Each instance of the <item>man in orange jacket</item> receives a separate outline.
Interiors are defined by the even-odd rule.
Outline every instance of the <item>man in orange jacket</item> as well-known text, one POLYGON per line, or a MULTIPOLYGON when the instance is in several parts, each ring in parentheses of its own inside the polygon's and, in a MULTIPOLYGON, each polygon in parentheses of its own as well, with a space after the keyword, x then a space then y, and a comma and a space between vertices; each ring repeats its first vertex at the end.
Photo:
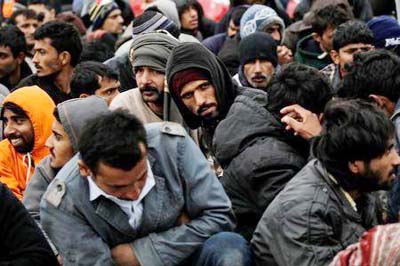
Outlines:
POLYGON ((49 95, 37 86, 31 87, 23 87, 13 92, 6 97, 3 102, 3 108, 1 112, 1 118, 4 124, 4 135, 5 139, 0 142, 0 182, 5 183, 19 199, 22 199, 23 194, 36 165, 50 152, 44 144, 51 133, 51 127, 54 119, 53 112, 55 105, 49 95))

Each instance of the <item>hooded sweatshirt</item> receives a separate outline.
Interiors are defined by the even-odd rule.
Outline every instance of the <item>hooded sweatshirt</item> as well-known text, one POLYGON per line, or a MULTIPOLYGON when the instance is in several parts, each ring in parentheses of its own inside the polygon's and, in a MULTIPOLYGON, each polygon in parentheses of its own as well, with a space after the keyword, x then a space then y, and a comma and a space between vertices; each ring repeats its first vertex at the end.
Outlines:
POLYGON ((52 124, 54 120, 53 115, 55 104, 48 94, 37 86, 24 87, 13 92, 4 99, 3 105, 8 102, 12 102, 22 108, 26 113, 32 125, 34 133, 34 143, 32 151, 26 154, 18 153, 7 139, 0 141, 0 182, 5 183, 16 196, 21 200, 26 187, 32 175, 35 167, 45 156, 49 154, 49 150, 45 145, 46 140, 50 136, 52 124))
POLYGON ((226 115, 237 94, 237 89, 233 84, 229 73, 226 67, 218 58, 202 45, 198 43, 181 43, 174 48, 168 59, 166 70, 167 83, 172 97, 177 105, 186 123, 193 129, 197 128, 201 126, 206 127, 201 118, 201 117, 194 115, 183 103, 177 90, 174 89, 172 84, 174 75, 179 72, 192 68, 200 69, 206 72, 210 78, 210 82, 215 88, 219 114, 219 119, 223 119, 226 115))
POLYGON ((224 174, 220 180, 232 203, 233 209, 237 219, 237 231, 246 238, 250 239, 265 209, 290 179, 304 166, 307 161, 309 147, 307 142, 286 131, 284 126, 279 119, 267 110, 268 97, 266 92, 255 89, 248 89, 236 98, 226 118, 220 122, 215 131, 214 140, 215 157, 224 170, 224 174))
POLYGON ((226 67, 218 58, 202 45, 198 43, 181 43, 174 48, 168 59, 166 70, 167 83, 172 97, 181 113, 186 123, 190 128, 195 129, 202 126, 203 132, 203 139, 207 147, 211 148, 213 134, 216 126, 220 120, 224 119, 239 90, 233 83, 230 75, 226 67), (191 68, 195 68, 200 69, 206 72, 210 78, 210 82, 214 86, 218 105, 217 107, 219 114, 218 118, 211 124, 211 123, 206 124, 199 116, 193 114, 184 104, 180 96, 177 88, 173 88, 173 76, 177 73, 191 68))
MULTIPOLYGON (((87 121, 98 116, 103 113, 107 112, 108 108, 105 100, 96 96, 91 96, 87 98, 77 98, 69 100, 57 105, 57 108, 60 119, 64 129, 67 134, 73 149, 74 154, 78 152, 78 147, 79 137, 83 128, 87 121)), ((51 155, 46 156, 36 168, 34 173, 26 189, 23 199, 23 203, 28 211, 35 220, 40 220, 39 210, 39 206, 41 198, 50 183, 54 178, 58 172, 59 169, 52 168, 50 165, 51 161, 51 155)))

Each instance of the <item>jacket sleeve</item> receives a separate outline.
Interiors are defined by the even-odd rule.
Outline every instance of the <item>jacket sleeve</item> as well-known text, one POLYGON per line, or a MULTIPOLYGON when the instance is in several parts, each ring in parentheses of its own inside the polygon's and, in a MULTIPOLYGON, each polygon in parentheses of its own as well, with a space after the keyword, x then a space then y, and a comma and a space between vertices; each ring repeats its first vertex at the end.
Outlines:
POLYGON ((29 215, 21 203, 5 186, 1 184, 0 189, 1 200, 0 203, 0 245, 2 249, 0 252, 0 265, 16 265, 20 266, 37 265, 57 265, 57 261, 44 237, 34 221, 29 215))
POLYGON ((29 213, 36 221, 40 222, 40 216, 39 209, 40 201, 47 188, 51 181, 46 179, 41 164, 44 162, 42 161, 35 169, 33 176, 28 184, 23 197, 22 201, 25 207, 29 213))
POLYGON ((63 198, 63 202, 59 206, 55 206, 48 201, 47 194, 59 183, 53 181, 40 203, 40 215, 42 227, 58 250, 63 260, 63 266, 70 266, 85 265, 102 266, 115 265, 112 259, 109 247, 93 230, 79 213, 72 206, 73 203, 66 197, 63 198))
POLYGON ((184 194, 186 210, 191 221, 186 224, 172 228, 166 231, 157 233, 152 233, 145 237, 134 241, 132 245, 137 256, 142 266, 164 266, 181 264, 183 260, 187 258, 211 236, 219 232, 226 231, 231 231, 234 227, 233 216, 230 202, 221 185, 200 150, 190 138, 186 135, 178 145, 178 166, 184 188, 184 194))
POLYGON ((340 224, 341 214, 335 210, 326 210, 326 206, 321 203, 316 203, 310 207, 310 202, 307 203, 296 203, 292 208, 286 209, 279 206, 280 211, 271 213, 267 209, 257 227, 252 240, 252 245, 255 255, 257 265, 272 265, 287 266, 294 265, 298 266, 323 265, 328 265, 338 251, 344 248, 335 238, 334 224, 340 224))
POLYGON ((17 179, 11 170, 10 164, 14 163, 10 161, 10 154, 8 154, 3 150, 1 150, 5 148, 1 145, 0 150, 0 182, 7 185, 7 186, 14 194, 19 200, 22 200, 23 192, 17 179))

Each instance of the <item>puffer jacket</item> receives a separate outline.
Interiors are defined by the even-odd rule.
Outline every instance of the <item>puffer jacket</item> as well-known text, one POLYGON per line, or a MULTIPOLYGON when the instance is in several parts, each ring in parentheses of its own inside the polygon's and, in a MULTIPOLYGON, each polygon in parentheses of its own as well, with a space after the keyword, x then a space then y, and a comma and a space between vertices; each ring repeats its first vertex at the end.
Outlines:
POLYGON ((379 223, 379 200, 372 194, 363 194, 356 202, 357 212, 352 206, 339 186, 332 180, 324 167, 318 160, 314 159, 309 162, 285 187, 268 207, 258 225, 251 242, 256 258, 257 265, 279 266, 290 265, 302 266, 317 265, 328 265, 337 253, 359 240, 363 233, 379 223))
POLYGON ((52 124, 54 120, 53 113, 55 106, 54 102, 47 93, 37 86, 25 87, 17 90, 8 95, 3 101, 3 105, 8 102, 14 103, 23 109, 26 113, 32 125, 34 133, 34 143, 32 151, 26 154, 22 154, 16 151, 8 139, 0 141, 0 182, 5 183, 18 198, 22 199, 26 186, 32 176, 35 167, 45 156, 49 154, 49 150, 45 145, 46 140, 50 136, 52 124))
POLYGON ((303 140, 285 132, 283 124, 276 119, 267 109, 267 92, 255 89, 246 89, 235 100, 226 118, 220 122, 215 131, 214 140, 215 156, 225 171, 221 181, 227 193, 231 200, 238 224, 237 231, 249 240, 264 211, 277 194, 281 191, 287 182, 305 165, 308 154, 309 146, 307 142, 303 140))

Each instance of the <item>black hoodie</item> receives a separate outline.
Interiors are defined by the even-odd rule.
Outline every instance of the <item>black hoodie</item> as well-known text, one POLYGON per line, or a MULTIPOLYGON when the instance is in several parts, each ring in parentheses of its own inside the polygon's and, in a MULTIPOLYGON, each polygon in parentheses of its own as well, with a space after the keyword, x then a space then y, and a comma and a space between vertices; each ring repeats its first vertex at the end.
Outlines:
POLYGON ((264 211, 271 202, 286 184, 306 163, 309 150, 308 142, 286 131, 284 126, 277 117, 267 110, 268 97, 266 92, 256 89, 247 89, 239 96, 235 100, 226 118, 220 122, 215 131, 214 138, 215 157, 224 170, 224 175, 221 179, 224 188, 231 200, 236 217, 238 226, 237 231, 249 240, 264 211))
POLYGON ((220 120, 224 119, 236 96, 238 88, 232 82, 231 76, 223 63, 213 54, 209 50, 199 43, 181 43, 173 49, 166 66, 166 76, 171 95, 182 115, 186 123, 190 128, 195 129, 202 126, 203 133, 207 133, 208 137, 205 137, 208 148, 211 148, 211 140, 216 126, 220 120), (174 74, 190 68, 196 68, 204 70, 211 78, 210 82, 214 87, 216 91, 216 96, 218 105, 217 107, 219 115, 213 122, 205 122, 198 116, 194 114, 186 107, 182 101, 178 91, 173 88, 172 80, 173 81, 174 74))

